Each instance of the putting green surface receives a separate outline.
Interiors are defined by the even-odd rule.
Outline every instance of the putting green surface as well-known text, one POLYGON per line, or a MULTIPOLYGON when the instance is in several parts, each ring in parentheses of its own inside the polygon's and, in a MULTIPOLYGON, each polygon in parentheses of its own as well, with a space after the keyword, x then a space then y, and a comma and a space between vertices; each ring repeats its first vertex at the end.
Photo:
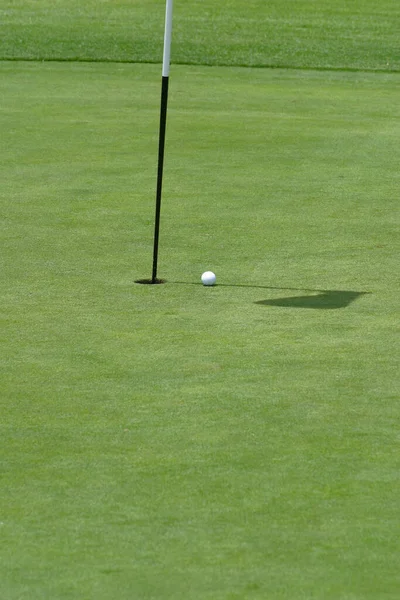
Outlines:
POLYGON ((0 599, 14 600, 399 600, 399 559, 399 288, 398 277, 400 88, 397 2, 389 0, 282 1, 175 2, 173 43, 158 275, 168 282, 155 286, 134 283, 151 276, 161 68, 162 43, 165 1, 4 0, 0 8, 1 151, 0 226, 0 455, 0 599), (217 275, 216 287, 202 287, 200 273, 212 269, 217 275), (253 66, 295 67, 255 70, 253 66))
POLYGON ((171 84, 159 267, 166 285, 144 286, 133 282, 151 274, 159 89, 159 66, 2 63, 2 155, 1 422, 2 456, 1 514, 2 558, 1 597, 11 599, 81 599, 146 598, 228 599, 397 598, 399 586, 398 291, 397 275, 399 76, 392 74, 343 74, 176 66, 171 84), (209 268, 217 272, 217 287, 201 287, 200 274, 209 268))

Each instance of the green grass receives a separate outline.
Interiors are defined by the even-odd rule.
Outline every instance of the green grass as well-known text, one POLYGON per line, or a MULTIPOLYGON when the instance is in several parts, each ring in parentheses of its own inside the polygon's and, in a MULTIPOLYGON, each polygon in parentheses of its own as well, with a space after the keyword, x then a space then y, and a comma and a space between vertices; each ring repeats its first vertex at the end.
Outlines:
MULTIPOLYGON (((400 70, 400 48, 398 32, 400 9, 397 0, 270 0, 227 0, 220 2, 213 0, 186 0, 175 2, 172 59, 174 63, 218 65, 267 66, 305 68, 357 69, 395 71, 400 70)), ((165 0, 89 0, 85 2, 76 0, 3 0, 0 9, 0 59, 54 60, 88 60, 142 62, 161 62, 165 4, 165 0)))
POLYGON ((3 448, 1 498, 2 569, 1 596, 10 600, 97 598, 154 598, 221 599, 398 598, 399 478, 397 358, 398 346, 398 292, 397 273, 399 86, 397 74, 363 75, 175 66, 171 89, 159 272, 169 283, 159 286, 138 286, 133 280, 150 275, 160 67, 141 65, 2 64, 2 271, 1 436, 3 448), (220 286, 207 289, 198 284, 201 271, 215 268, 220 286), (366 295, 329 294, 321 299, 314 290, 361 292, 366 295))
POLYGON ((400 88, 397 3, 387 1, 175 2, 173 47, 158 275, 168 282, 158 286, 138 285, 134 280, 151 276, 161 66, 161 57, 165 1, 97 2, 3 1, 0 8, 1 148, 0 228, 2 284, 0 290, 0 599, 14 600, 397 600, 399 587, 399 499, 398 276, 400 88), (219 285, 208 289, 199 284, 202 271, 215 270, 219 285), (290 66, 295 69, 251 69, 237 66, 290 66))

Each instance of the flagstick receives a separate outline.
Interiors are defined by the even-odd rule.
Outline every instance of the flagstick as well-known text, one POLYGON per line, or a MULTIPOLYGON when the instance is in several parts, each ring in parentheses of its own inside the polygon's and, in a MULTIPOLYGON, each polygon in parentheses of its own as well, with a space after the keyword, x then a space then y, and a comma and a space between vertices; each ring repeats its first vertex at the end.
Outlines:
POLYGON ((164 44, 161 93, 160 123, 159 134, 158 167, 157 180, 156 203, 154 238, 153 263, 151 284, 158 283, 157 276, 158 252, 162 188, 164 156, 168 95, 170 60, 171 37, 172 31, 172 16, 173 0, 166 0, 165 32, 164 37, 164 44))

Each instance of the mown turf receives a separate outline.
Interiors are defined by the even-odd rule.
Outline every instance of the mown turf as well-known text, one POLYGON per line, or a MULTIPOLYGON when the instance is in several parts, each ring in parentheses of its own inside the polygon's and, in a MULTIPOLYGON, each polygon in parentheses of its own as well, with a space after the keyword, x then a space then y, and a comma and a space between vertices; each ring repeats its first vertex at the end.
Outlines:
POLYGON ((174 66, 171 84, 159 273, 169 281, 163 286, 140 286, 133 280, 150 275, 159 98, 159 66, 2 63, 1 296, 1 444, 0 529, 2 538, 0 596, 8 600, 148 598, 201 600, 254 599, 397 599, 399 586, 398 291, 398 195, 399 77, 394 74, 350 74, 174 66), (207 289, 198 284, 202 270, 215 269, 219 286, 207 289))
MULTIPOLYGON (((397 0, 324 0, 319 2, 312 0, 232 0, 221 2, 213 0, 187 0, 175 2, 172 59, 174 63, 220 65, 267 66, 305 68, 358 69, 400 71, 400 46, 398 32, 400 9, 397 0)), ((165 0, 104 0, 100 2, 96 0, 3 0, 0 7, 0 59, 125 61, 132 62, 161 62, 165 4, 165 0)))
POLYGON ((161 62, 165 1, 15 1, 0 5, 0 45, 2 96, 0 111, 1 152, 0 427, 1 444, 0 499, 0 597, 9 600, 77 599, 299 600, 397 600, 399 585, 398 293, 399 81, 398 4, 391 1, 176 1, 159 268, 166 285, 144 287, 133 282, 151 274, 160 66, 101 62, 161 62), (215 269, 219 286, 209 289, 200 286, 201 271, 215 269), (291 66, 302 70, 231 68, 235 66, 291 66), (94 61, 100 64, 29 63, 20 61, 94 61))

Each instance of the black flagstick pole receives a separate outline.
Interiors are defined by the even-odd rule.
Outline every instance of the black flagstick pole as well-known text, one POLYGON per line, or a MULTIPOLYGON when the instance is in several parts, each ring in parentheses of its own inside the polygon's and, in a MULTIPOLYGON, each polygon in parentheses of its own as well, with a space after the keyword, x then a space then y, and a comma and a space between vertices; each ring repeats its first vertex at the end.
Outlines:
POLYGON ((165 30, 162 75, 161 99, 160 120, 157 181, 155 221, 154 238, 153 263, 151 283, 155 284, 160 282, 157 278, 158 251, 159 239, 160 217, 161 208, 162 186, 164 157, 165 139, 168 97, 169 76, 170 62, 170 53, 172 29, 172 16, 173 0, 166 0, 165 30))

